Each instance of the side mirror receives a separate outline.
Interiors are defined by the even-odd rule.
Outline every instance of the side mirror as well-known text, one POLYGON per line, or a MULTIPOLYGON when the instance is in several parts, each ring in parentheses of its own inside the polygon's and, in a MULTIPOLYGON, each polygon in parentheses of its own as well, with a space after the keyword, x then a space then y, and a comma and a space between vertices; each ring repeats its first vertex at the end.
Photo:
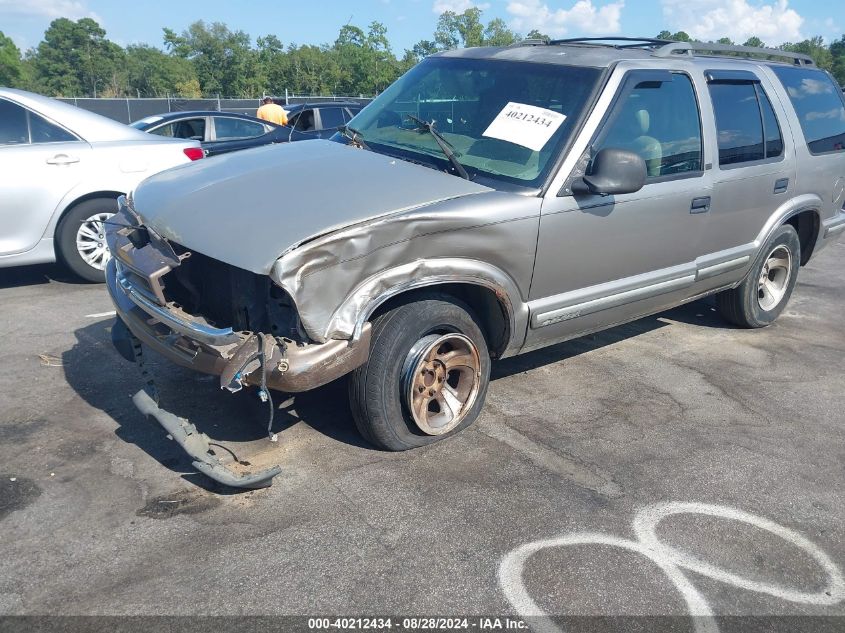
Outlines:
POLYGON ((592 161, 588 173, 580 179, 573 182, 571 186, 572 193, 576 195, 585 194, 614 195, 638 192, 644 186, 647 175, 647 170, 645 162, 638 154, 626 150, 611 148, 607 148, 599 151, 592 161))

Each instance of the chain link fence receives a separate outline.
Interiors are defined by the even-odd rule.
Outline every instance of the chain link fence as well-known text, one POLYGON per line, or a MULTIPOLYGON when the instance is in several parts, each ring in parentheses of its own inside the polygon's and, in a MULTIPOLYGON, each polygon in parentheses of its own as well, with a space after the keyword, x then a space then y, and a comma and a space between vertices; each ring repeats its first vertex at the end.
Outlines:
MULTIPOLYGON (((60 100, 123 123, 130 123, 145 117, 163 113, 198 110, 209 111, 225 111, 254 115, 263 98, 191 98, 167 97, 165 98, 60 98, 60 100)), ((314 102, 337 101, 351 101, 365 105, 371 101, 371 97, 360 96, 350 97, 346 96, 296 95, 285 95, 272 98, 281 105, 291 105, 314 102)))

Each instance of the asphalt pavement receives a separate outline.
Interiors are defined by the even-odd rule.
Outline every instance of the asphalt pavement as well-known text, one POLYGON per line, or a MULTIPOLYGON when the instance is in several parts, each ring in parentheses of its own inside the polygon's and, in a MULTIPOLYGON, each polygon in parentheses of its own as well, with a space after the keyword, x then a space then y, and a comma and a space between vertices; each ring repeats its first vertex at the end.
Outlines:
POLYGON ((292 398, 276 397, 278 444, 266 439, 266 412, 251 394, 224 394, 215 381, 151 358, 166 407, 189 419, 251 464, 283 466, 272 488, 250 492, 223 491, 195 472, 176 444, 134 410, 128 398, 142 385, 135 368, 122 360, 110 346, 111 307, 104 287, 73 282, 57 265, 0 270, 0 615, 213 614, 228 615, 425 615, 476 614, 845 616, 845 273, 845 243, 829 247, 803 270, 791 302, 775 326, 755 331, 734 329, 720 320, 710 302, 701 301, 592 336, 497 363, 484 414, 473 427, 448 441, 407 453, 384 453, 366 444, 353 428, 342 381, 292 398))

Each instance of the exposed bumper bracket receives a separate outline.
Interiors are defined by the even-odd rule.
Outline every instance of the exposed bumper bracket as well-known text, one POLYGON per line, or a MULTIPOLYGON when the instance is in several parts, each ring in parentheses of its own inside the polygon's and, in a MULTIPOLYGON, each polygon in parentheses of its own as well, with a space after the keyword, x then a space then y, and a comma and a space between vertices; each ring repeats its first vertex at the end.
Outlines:
POLYGON ((250 475, 239 475, 228 468, 213 454, 209 437, 197 430, 195 426, 188 421, 160 408, 143 388, 133 396, 132 400, 136 407, 142 414, 154 418, 193 460, 193 466, 210 478, 230 487, 253 489, 262 488, 271 486, 273 478, 281 472, 281 468, 277 466, 250 475))

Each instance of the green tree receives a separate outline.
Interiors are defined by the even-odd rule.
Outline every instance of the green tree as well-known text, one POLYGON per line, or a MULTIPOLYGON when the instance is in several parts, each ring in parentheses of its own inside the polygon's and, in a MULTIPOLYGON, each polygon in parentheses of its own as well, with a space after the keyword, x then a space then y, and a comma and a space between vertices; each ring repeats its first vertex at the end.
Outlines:
POLYGON ((367 33, 355 26, 347 25, 342 27, 330 53, 336 64, 340 74, 335 91, 348 94, 359 93, 377 93, 394 81, 400 72, 400 65, 391 51, 386 28, 382 23, 375 21, 369 25, 367 33))
POLYGON ((21 79, 23 72, 23 64, 20 51, 11 39, 0 30, 0 86, 17 87, 21 79))
POLYGON ((527 34, 526 38, 529 39, 548 40, 552 39, 548 35, 541 33, 538 29, 533 29, 527 34))
POLYGON ((199 85, 193 65, 186 59, 167 54, 159 49, 145 44, 129 45, 125 50, 126 56, 127 92, 130 96, 153 97, 160 97, 169 94, 180 94, 184 96, 194 96, 182 94, 186 86, 190 87, 189 92, 193 93, 197 91, 193 89, 194 84, 199 85))
POLYGON ((689 42, 694 41, 687 33, 683 31, 679 31, 674 34, 667 30, 663 30, 657 34, 656 39, 672 41, 689 42))
POLYGON ((515 43, 521 39, 519 35, 509 29, 504 21, 499 18, 495 18, 488 23, 483 32, 483 45, 488 46, 507 46, 515 43))
POLYGON ((821 36, 817 36, 797 43, 787 43, 781 46, 783 50, 805 54, 812 57, 817 66, 826 70, 834 70, 834 59, 830 48, 824 44, 824 40, 821 36))
POLYGON ((252 96, 261 92, 265 82, 256 52, 251 46, 249 35, 242 31, 232 31, 223 23, 215 22, 209 25, 202 20, 192 23, 180 36, 169 28, 164 28, 164 44, 173 55, 190 61, 193 65, 203 93, 210 95, 217 94, 228 96, 252 96))
POLYGON ((743 43, 743 46, 749 47, 753 47, 764 48, 765 44, 760 38, 756 36, 752 36, 743 43))
POLYGON ((43 91, 56 96, 90 95, 95 96, 115 96, 123 92, 125 82, 124 73, 124 53, 121 47, 106 39, 106 33, 97 22, 90 18, 83 18, 75 22, 65 18, 58 18, 51 23, 44 35, 44 39, 38 46, 32 59, 36 85, 43 91))
POLYGON ((472 7, 460 14, 450 11, 446 11, 439 16, 434 38, 441 50, 448 50, 461 47, 481 46, 483 42, 483 34, 484 28, 481 22, 482 11, 476 7, 472 7))
POLYGON ((841 38, 831 43, 829 49, 831 56, 832 62, 831 72, 833 73, 840 85, 845 85, 845 34, 841 38))
POLYGON ((289 85, 290 63, 283 44, 277 36, 271 34, 263 37, 258 37, 256 41, 258 63, 262 69, 265 84, 260 92, 272 95, 283 95, 286 88, 291 89, 294 87, 289 85))

